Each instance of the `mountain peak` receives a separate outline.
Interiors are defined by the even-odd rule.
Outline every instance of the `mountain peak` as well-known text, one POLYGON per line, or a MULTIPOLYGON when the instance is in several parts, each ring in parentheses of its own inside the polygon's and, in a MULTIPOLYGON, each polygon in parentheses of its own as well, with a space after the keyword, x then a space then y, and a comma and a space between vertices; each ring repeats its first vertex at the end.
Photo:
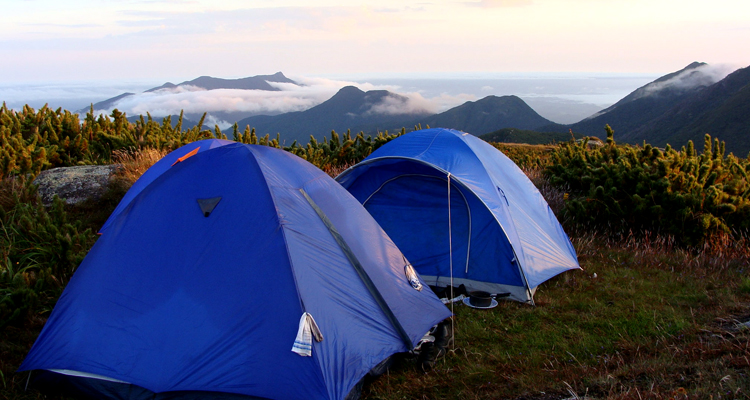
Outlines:
POLYGON ((750 148, 750 141, 747 136, 747 117, 750 113, 750 67, 745 70, 740 69, 729 74, 726 66, 710 66, 704 63, 695 62, 680 70, 666 75, 636 90, 611 107, 589 118, 566 127, 579 134, 594 135, 603 138, 604 132, 603 127, 608 123, 617 133, 617 140, 628 143, 639 143, 645 140, 654 146, 663 146, 669 143, 677 148, 691 140, 699 144, 707 132, 726 142, 726 149, 744 155, 750 148))
POLYGON ((684 96, 711 85, 719 81, 722 77, 718 77, 714 71, 711 71, 707 63, 695 61, 690 64, 681 70, 667 74, 637 89, 613 105, 588 118, 589 120, 608 113, 622 106, 633 102, 640 99, 649 98, 660 101, 675 102, 680 98, 684 96))
POLYGON ((361 95, 365 93, 365 92, 355 86, 350 85, 342 88, 338 91, 336 95, 352 95, 357 94, 361 95))
POLYGON ((358 88, 354 86, 345 86, 339 90, 336 94, 323 104, 328 103, 342 104, 361 103, 364 101, 365 92, 358 88))
POLYGON ((422 119, 423 123, 433 127, 445 127, 464 130, 477 136, 504 128, 533 129, 552 124, 552 122, 542 117, 517 96, 497 96, 491 95, 475 101, 470 101, 434 116, 422 119))

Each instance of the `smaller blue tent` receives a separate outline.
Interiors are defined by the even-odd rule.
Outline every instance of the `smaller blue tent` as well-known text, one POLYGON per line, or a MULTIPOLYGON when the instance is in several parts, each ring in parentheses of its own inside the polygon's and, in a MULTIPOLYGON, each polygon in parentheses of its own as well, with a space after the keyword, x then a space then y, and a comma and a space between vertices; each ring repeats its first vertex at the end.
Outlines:
POLYGON ((361 162, 345 171, 336 179, 360 201, 405 254, 425 281, 432 285, 441 287, 464 284, 470 290, 482 290, 492 293, 510 293, 510 299, 533 303, 533 294, 538 285, 563 271, 580 268, 572 244, 541 194, 523 172, 501 152, 482 140, 467 133, 445 129, 427 129, 409 133, 387 143, 361 162))
POLYGON ((193 144, 156 165, 158 173, 148 173, 125 199, 69 283, 20 370, 40 370, 41 380, 92 398, 164 399, 213 397, 222 398, 343 399, 369 370, 394 353, 410 350, 431 327, 451 314, 425 284, 423 288, 402 254, 357 200, 322 171, 292 154, 273 148, 210 140, 193 144))

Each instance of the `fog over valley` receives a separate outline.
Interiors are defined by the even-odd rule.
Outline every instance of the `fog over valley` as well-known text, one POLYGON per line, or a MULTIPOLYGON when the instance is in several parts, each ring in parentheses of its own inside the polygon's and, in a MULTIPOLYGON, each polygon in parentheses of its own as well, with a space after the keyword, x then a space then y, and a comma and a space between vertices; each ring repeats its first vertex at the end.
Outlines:
POLYGON ((317 77, 289 76, 296 83, 268 82, 278 91, 258 90, 222 89, 207 90, 186 85, 146 92, 150 88, 158 87, 165 82, 129 81, 85 81, 60 83, 50 82, 27 84, 0 84, 0 96, 9 108, 20 109, 26 104, 38 109, 46 104, 53 108, 61 107, 73 111, 85 109, 89 106, 125 93, 132 93, 114 104, 112 108, 95 110, 97 114, 110 112, 114 107, 132 116, 149 113, 154 117, 178 114, 182 111, 193 117, 209 112, 208 122, 226 128, 241 118, 253 115, 275 115, 292 111, 303 111, 328 99, 344 86, 355 86, 364 91, 385 90, 406 97, 408 101, 394 101, 381 103, 372 112, 387 114, 392 112, 439 113, 468 101, 474 101, 490 95, 517 95, 542 116, 558 123, 572 123, 587 117, 613 104, 634 90, 655 79, 660 74, 568 73, 475 73, 471 74, 435 74, 420 78, 408 75, 379 78, 374 76, 317 77))

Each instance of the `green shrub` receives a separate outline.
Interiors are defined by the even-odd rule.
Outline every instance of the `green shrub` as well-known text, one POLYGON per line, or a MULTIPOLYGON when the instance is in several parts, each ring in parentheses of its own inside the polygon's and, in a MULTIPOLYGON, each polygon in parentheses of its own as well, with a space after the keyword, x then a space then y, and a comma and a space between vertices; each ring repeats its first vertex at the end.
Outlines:
POLYGON ((544 168, 550 164, 552 159, 551 157, 556 147, 551 145, 538 145, 520 144, 498 143, 489 143, 502 152, 522 169, 537 169, 544 168))
MULTIPOLYGON (((26 105, 21 111, 10 110, 4 104, 0 109, 0 177, 26 175, 35 176, 41 171, 49 168, 87 164, 105 164, 113 162, 112 156, 119 151, 134 152, 145 149, 153 149, 167 152, 194 141, 213 138, 222 139, 229 138, 216 126, 213 131, 202 129, 205 114, 195 127, 183 131, 181 114, 176 124, 172 124, 171 117, 166 117, 160 124, 147 115, 132 123, 128 121, 125 114, 116 109, 109 115, 94 116, 92 108, 80 122, 78 115, 61 109, 51 110, 45 106, 37 111, 26 105)), ((406 132, 404 128, 398 134, 379 133, 375 136, 366 136, 361 132, 353 137, 349 131, 342 136, 334 131, 320 143, 313 137, 304 147, 296 142, 282 148, 307 160, 325 171, 356 163, 382 145, 406 132)), ((260 138, 248 125, 243 133, 235 123, 230 138, 239 142, 281 148, 279 135, 273 139, 266 135, 260 138)))
POLYGON ((69 222, 63 203, 59 198, 55 198, 52 206, 48 209, 43 206, 34 185, 22 177, 2 180, 0 190, 0 252, 4 261, 0 265, 0 327, 11 323, 15 324, 22 323, 32 315, 50 310, 75 270, 95 240, 95 235, 89 230, 83 230, 81 221, 69 222))
POLYGON ((750 294, 750 277, 747 277, 743 278, 739 286, 739 291, 742 293, 746 294, 750 294))
POLYGON ((645 143, 641 146, 616 145, 612 131, 607 125, 608 138, 606 146, 591 148, 584 142, 563 144, 555 151, 545 172, 553 184, 569 187, 572 193, 563 210, 563 218, 577 226, 609 230, 619 234, 630 231, 648 231, 675 237, 681 244, 698 245, 717 236, 746 232, 750 227, 750 183, 748 179, 750 160, 724 155, 724 144, 706 134, 703 154, 696 154, 692 142, 678 151, 671 148, 659 149, 645 143))

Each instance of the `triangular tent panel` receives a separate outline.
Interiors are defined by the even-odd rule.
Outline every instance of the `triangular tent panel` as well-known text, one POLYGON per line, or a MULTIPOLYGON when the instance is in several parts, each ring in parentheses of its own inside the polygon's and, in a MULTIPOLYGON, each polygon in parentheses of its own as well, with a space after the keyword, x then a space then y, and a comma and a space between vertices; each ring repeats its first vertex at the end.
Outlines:
POLYGON ((233 143, 202 151, 149 177, 151 183, 137 186, 137 192, 111 221, 72 278, 20 370, 55 371, 55 378, 91 382, 85 389, 126 385, 132 399, 159 393, 220 393, 265 398, 304 399, 342 399, 371 368, 396 352, 409 351, 431 327, 451 314, 429 289, 415 290, 405 272, 407 260, 360 203, 321 170, 291 154, 274 148, 233 143), (214 205, 206 218, 204 207, 214 205))
POLYGON ((546 202, 534 185, 518 167, 501 152, 482 140, 467 133, 445 129, 428 129, 409 133, 387 143, 361 162, 342 173, 337 180, 363 204, 404 253, 425 281, 434 286, 465 285, 471 290, 483 290, 493 293, 510 293, 511 299, 533 302, 533 293, 539 284, 566 270, 580 268, 573 246, 546 202))

